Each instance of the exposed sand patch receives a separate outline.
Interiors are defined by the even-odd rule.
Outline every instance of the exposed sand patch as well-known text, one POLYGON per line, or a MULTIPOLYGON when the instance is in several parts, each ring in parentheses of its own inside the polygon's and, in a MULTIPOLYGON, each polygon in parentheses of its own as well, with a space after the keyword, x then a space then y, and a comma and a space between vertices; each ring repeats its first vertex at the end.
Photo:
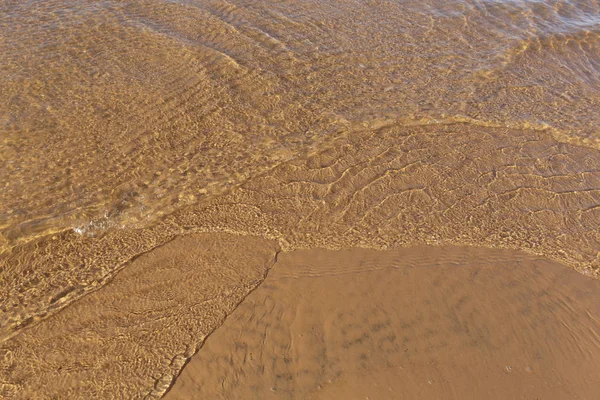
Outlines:
POLYGON ((82 399, 159 397, 179 372, 185 361, 250 291, 263 280, 268 268, 274 263, 277 247, 272 241, 251 237, 221 234, 183 236, 136 259, 109 284, 0 346, 0 397, 27 399, 82 399))
POLYGON ((418 247, 381 252, 362 249, 337 251, 313 250, 283 253, 263 284, 246 299, 208 340, 182 372, 165 399, 536 399, 593 399, 600 394, 600 282, 586 278, 554 262, 512 251, 457 247, 418 247))
MULTIPOLYGON (((129 398, 163 391, 189 355, 261 278, 275 254, 275 240, 286 251, 303 248, 338 248, 368 247, 386 249, 426 244, 461 244, 518 249, 556 259, 588 275, 598 275, 600 161, 594 151, 558 143, 542 132, 489 129, 464 124, 423 127, 390 126, 374 131, 357 131, 330 148, 287 162, 227 193, 175 213, 148 229, 112 231, 101 237, 86 237, 67 232, 23 246, 0 257, 0 286, 5 299, 0 302, 0 337, 3 341, 2 374, 4 393, 36 398, 53 392, 71 398, 93 398, 116 394, 129 398), (204 235, 175 251, 166 251, 183 238, 135 260, 115 279, 109 292, 97 289, 89 299, 83 295, 105 284, 127 261, 180 235, 200 231, 225 231, 271 239, 254 239, 261 250, 264 242, 269 250, 256 260, 257 275, 244 275, 250 280, 225 280, 218 274, 190 279, 186 290, 177 280, 169 281, 164 274, 139 267, 139 263, 155 254, 183 265, 204 263, 203 240, 218 244, 208 246, 209 258, 235 267, 256 249, 239 236, 204 235), (152 285, 160 285, 166 302, 182 286, 180 304, 196 304, 202 285, 209 285, 219 298, 211 306, 215 311, 180 309, 179 317, 159 304, 149 304, 130 334, 120 326, 130 324, 127 309, 138 310, 136 290, 147 290, 137 282, 114 287, 132 272, 134 265, 152 285), (142 324, 149 322, 167 338, 155 342, 142 324), (113 299, 126 302, 108 311, 96 305, 110 303, 113 299), (201 326, 193 338, 182 326, 201 326), (54 314, 77 299, 86 300, 58 314, 54 314), (174 326, 170 318, 190 319, 174 326), (49 392, 38 392, 44 386, 49 392)), ((598 303, 597 290, 572 308, 598 303)), ((577 356, 573 371, 579 371, 585 360, 577 356)), ((489 321, 490 331, 505 320, 489 321)), ((464 283, 464 292, 474 289, 464 283)), ((454 377, 439 377, 452 383, 454 377)), ((346 376, 364 372, 348 371, 346 376)))

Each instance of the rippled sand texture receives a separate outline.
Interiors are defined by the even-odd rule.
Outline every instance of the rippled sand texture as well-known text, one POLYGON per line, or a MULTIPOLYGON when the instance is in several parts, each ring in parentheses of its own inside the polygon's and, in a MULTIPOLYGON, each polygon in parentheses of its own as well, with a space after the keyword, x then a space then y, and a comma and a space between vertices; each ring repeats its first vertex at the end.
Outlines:
POLYGON ((308 250, 283 253, 263 284, 247 298, 206 342, 202 349, 184 369, 165 399, 518 399, 593 399, 600 393, 600 282, 588 279, 558 264, 512 251, 448 247, 418 247, 384 252, 357 249, 340 251, 308 250))
POLYGON ((286 163, 222 196, 208 199, 196 206, 174 213, 149 229, 112 231, 101 237, 83 237, 71 231, 55 235, 52 240, 31 243, 1 257, 0 279, 8 300, 3 302, 1 337, 9 338, 21 329, 65 306, 85 293, 100 286, 130 259, 183 233, 199 231, 223 231, 257 235, 277 240, 283 248, 322 247, 336 248, 357 246, 381 248, 419 244, 461 244, 508 247, 545 255, 565 263, 588 275, 598 275, 600 242, 599 219, 600 158, 595 150, 559 143, 543 132, 488 129, 462 124, 414 128, 392 127, 362 132, 342 141, 330 149, 286 163))
MULTIPOLYGON (((84 393, 160 394, 183 361, 263 277, 278 250, 362 248, 391 249, 420 245, 464 245, 517 250, 563 263, 587 276, 600 276, 600 3, 596 0, 510 1, 477 0, 367 1, 214 1, 206 0, 66 1, 51 0, 42 2, 3 1, 0 5, 0 340, 6 394, 33 393, 43 382, 53 382, 62 396, 84 393), (169 308, 147 303, 139 316, 139 327, 150 323, 157 332, 172 326, 174 338, 186 334, 170 318, 196 320, 191 336, 157 344, 144 333, 121 336, 123 314, 104 308, 98 324, 92 301, 102 305, 138 287, 144 278, 156 283, 167 304, 173 293, 197 298, 188 283, 224 299, 202 326, 202 310, 172 316, 169 308), (137 283, 125 283, 148 259, 176 257, 181 264, 213 273, 182 282, 174 270, 171 281, 141 274, 137 283), (52 335, 60 330, 64 342, 101 343, 81 359, 54 376, 53 367, 60 368, 52 335), (119 351, 132 355, 120 372, 113 373, 119 351), (227 265, 241 275, 220 277, 220 265, 227 265), (138 341, 153 349, 136 359, 138 341), (205 261, 212 250, 219 253, 217 267, 205 261), (126 340, 109 351, 111 340, 126 340), (107 365, 93 361, 106 353, 107 365)), ((135 311, 139 306, 128 294, 122 306, 135 311)))
POLYGON ((41 2, 4 1, 0 6, 0 102, 1 156, 0 231, 5 248, 69 227, 90 235, 120 227, 145 227, 170 212, 224 190, 281 162, 323 146, 337 135, 350 133, 354 124, 379 124, 388 120, 406 124, 466 121, 477 125, 549 130, 560 140, 599 148, 600 90, 600 5, 597 0, 557 0, 542 2, 453 1, 431 0, 409 2, 375 1, 267 1, 153 0, 119 1, 52 0, 41 2))
POLYGON ((267 271, 275 261, 278 249, 272 241, 257 238, 218 234, 185 236, 174 240, 154 251, 139 257, 110 283, 55 316, 24 332, 15 339, 0 346, 0 397, 24 399, 92 399, 160 397, 189 357, 197 351, 204 338, 212 332, 249 292, 263 280, 267 271))
POLYGON ((182 236, 135 260, 107 285, 0 346, 1 396, 8 398, 159 398, 172 385, 166 399, 279 399, 302 398, 324 399, 405 398, 593 398, 600 390, 600 283, 554 262, 510 250, 444 246, 427 246, 381 251, 366 249, 280 251, 273 241, 254 237, 212 233, 182 236))

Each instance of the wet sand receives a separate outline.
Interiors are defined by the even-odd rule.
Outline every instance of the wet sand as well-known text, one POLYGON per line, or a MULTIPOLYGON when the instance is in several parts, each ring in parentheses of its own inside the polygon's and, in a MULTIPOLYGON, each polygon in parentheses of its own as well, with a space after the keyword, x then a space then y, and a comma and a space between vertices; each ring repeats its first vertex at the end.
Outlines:
MULTIPOLYGON (((465 347, 470 334, 456 333, 448 316, 456 314, 444 303, 436 303, 421 314, 440 315, 439 324, 407 334, 417 350, 436 345, 430 331, 447 336, 451 346, 440 351, 444 356, 433 380, 463 396, 500 392, 500 382, 514 388, 513 394, 532 393, 590 396, 597 391, 594 358, 597 347, 597 279, 597 252, 600 233, 597 228, 597 159, 590 149, 558 143, 544 132, 516 132, 504 129, 483 129, 465 124, 412 128, 385 126, 338 141, 333 147, 284 164, 223 195, 176 213, 149 229, 113 231, 99 237, 82 237, 70 231, 6 254, 0 274, 13 299, 24 299, 3 313, 2 393, 9 398, 46 398, 53 395, 63 398, 130 398, 161 397, 188 358, 200 348, 198 357, 204 357, 203 339, 219 326, 246 294, 260 283, 279 250, 286 252, 313 248, 345 249, 368 247, 392 251, 427 244, 433 247, 413 254, 406 265, 429 265, 428 254, 436 254, 435 246, 466 245, 488 248, 464 257, 464 263, 476 269, 495 264, 488 273, 501 283, 527 281, 528 262, 545 255, 560 278, 547 277, 557 287, 531 286, 528 295, 510 295, 492 285, 481 292, 457 269, 416 268, 423 273, 405 285, 390 267, 364 281, 391 282, 410 291, 431 280, 446 280, 459 293, 476 296, 490 291, 502 309, 516 311, 511 314, 500 314, 481 298, 474 300, 482 315, 498 315, 497 319, 479 321, 479 314, 461 316, 467 326, 481 326, 500 342, 482 343, 483 349, 465 347), (552 313, 519 315, 539 290, 557 294, 552 313), (233 281, 220 273, 221 264, 245 271, 247 258, 257 253, 262 254, 245 274, 233 281), (471 380, 454 374, 457 368, 471 371, 468 360, 485 368, 473 371, 482 386, 473 387, 471 380), (208 311, 175 304, 192 305, 207 299, 195 289, 217 296, 208 311), (213 262, 217 270, 191 278, 179 269, 211 266, 213 262), (155 258, 174 269, 155 273, 144 260, 155 258), (571 314, 555 315, 562 301, 571 314), (49 260, 63 257, 60 270, 49 260), (551 355, 536 362, 535 351, 551 355), (496 264, 494 253, 507 252, 496 264), (565 289, 569 299, 560 296, 565 289)), ((429 396, 416 386, 431 372, 426 355, 418 364, 403 364, 405 359, 384 355, 373 345, 373 371, 361 367, 361 358, 347 361, 350 369, 336 385, 322 385, 325 398, 348 395, 346 391, 381 395, 380 387, 391 387, 393 392, 429 396), (380 386, 353 388, 357 377, 367 375, 380 386), (408 379, 394 384, 396 372, 408 379), (393 368, 385 373, 378 371, 389 362, 393 368)), ((414 317, 429 299, 413 305, 400 303, 392 290, 373 283, 371 289, 356 288, 357 293, 382 293, 378 300, 403 309, 384 308, 386 314, 414 317)), ((310 384, 296 383, 282 398, 316 387, 315 372, 308 372, 310 384)), ((332 304, 351 302, 357 296, 348 291, 332 304)), ((402 325, 390 325, 397 338, 404 338, 402 325)), ((323 280, 323 296, 338 281, 323 280)), ((332 338, 340 357, 351 355, 332 338)), ((277 387, 278 366, 267 388, 277 387)), ((195 398, 195 387, 189 389, 181 398, 195 398)), ((333 261, 321 263, 336 268, 334 253, 326 253, 333 261)), ((293 383, 296 378, 295 370, 283 372, 293 383)), ((237 397, 254 396, 251 387, 237 397)), ((354 257, 342 257, 344 268, 354 257)), ((221 371, 230 379, 237 371, 221 371)), ((433 398, 440 387, 428 388, 433 398)), ((293 265, 303 272, 303 261, 293 265)), ((380 265, 390 263, 384 255, 380 265)), ((318 318, 314 323, 331 323, 318 318)))
POLYGON ((558 399, 594 399, 600 392, 600 282, 590 280, 553 262, 512 251, 457 247, 421 247, 383 251, 356 249, 339 251, 307 250, 281 254, 266 280, 234 311, 191 360, 165 399, 558 399))
POLYGON ((22 333, 12 340, 0 345, 0 396, 8 398, 31 399, 42 398, 83 399, 160 397, 191 355, 195 353, 205 337, 221 324, 226 316, 263 280, 268 269, 274 262, 278 249, 274 242, 258 238, 218 234, 186 236, 176 239, 149 253, 140 256, 112 281, 61 312, 22 333))
POLYGON ((167 399, 315 399, 520 398, 579 399, 594 398, 600 390, 600 283, 554 262, 518 251, 448 246, 420 246, 382 251, 365 249, 280 251, 275 242, 254 237, 212 233, 183 236, 136 259, 107 285, 0 346, 3 396, 10 398, 159 398, 168 388, 167 399))
POLYGON ((169 397, 290 398, 413 397, 598 398, 598 281, 600 269, 600 7, 598 0, 509 1, 467 0, 372 1, 154 0, 118 1, 52 0, 41 2, 0 1, 0 398, 159 398, 170 387, 169 397))
POLYGON ((0 255, 0 283, 7 293, 0 318, 0 338, 10 338, 22 329, 43 319, 100 287, 133 258, 183 234, 198 232, 231 232, 276 240, 284 250, 315 247, 330 248, 368 247, 381 249, 422 244, 447 244, 510 248, 555 259, 589 276, 598 276, 600 239, 600 158, 595 150, 557 142, 548 133, 481 127, 465 124, 406 127, 394 123, 375 129, 365 128, 325 149, 284 163, 220 196, 210 197, 194 206, 181 209, 148 228, 114 230, 98 236, 83 236, 71 230, 36 241, 0 255))

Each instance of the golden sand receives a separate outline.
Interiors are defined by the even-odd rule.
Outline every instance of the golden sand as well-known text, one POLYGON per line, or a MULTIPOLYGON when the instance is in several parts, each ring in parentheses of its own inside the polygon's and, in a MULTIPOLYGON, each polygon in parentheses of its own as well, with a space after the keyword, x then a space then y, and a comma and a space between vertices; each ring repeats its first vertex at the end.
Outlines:
POLYGON ((102 285, 131 259, 185 233, 215 231, 257 235, 276 240, 284 250, 311 247, 339 248, 358 246, 380 248, 421 244, 448 244, 514 248, 553 258, 589 275, 597 274, 600 243, 598 195, 600 191, 600 162, 595 150, 559 143, 543 132, 484 129, 465 124, 408 128, 395 126, 365 131, 338 141, 332 147, 280 165, 221 196, 209 198, 195 206, 175 212, 149 228, 137 230, 114 230, 100 236, 82 236, 68 230, 45 240, 32 242, 0 256, 0 279, 8 294, 0 320, 2 337, 8 338, 20 329, 43 318, 102 285))
POLYGON ((457 247, 420 247, 383 251, 356 249, 339 251, 307 250, 282 253, 266 280, 234 311, 191 360, 165 398, 172 399, 544 399, 593 399, 600 391, 600 282, 590 280, 553 262, 512 251, 457 247))
POLYGON ((117 1, 0 1, 0 398, 155 398, 169 390, 169 398, 243 398, 598 398, 598 278, 600 274, 600 5, 597 0, 516 1, 444 0, 395 1, 313 0, 275 2, 260 0, 153 0, 117 1))
POLYGON ((422 246, 382 251, 364 249, 280 251, 273 241, 229 234, 198 234, 180 237, 136 259, 108 284, 2 345, 3 396, 21 398, 158 398, 168 390, 168 399, 307 399, 538 398, 593 398, 600 388, 600 281, 589 279, 559 264, 518 251, 446 246, 422 246))
MULTIPOLYGON (((5 286, 24 302, 4 313, 2 373, 6 395, 46 398, 46 392, 69 398, 109 397, 132 398, 160 395, 192 354, 253 287, 259 284, 276 254, 276 249, 372 247, 394 249, 422 244, 503 247, 522 255, 506 255, 497 260, 485 253, 467 253, 462 262, 476 269, 492 263, 497 279, 519 282, 520 276, 535 270, 514 260, 532 260, 535 254, 552 257, 588 275, 595 275, 599 237, 593 188, 595 173, 584 172, 575 160, 587 160, 586 168, 596 161, 591 150, 558 143, 544 133, 488 129, 484 135, 478 127, 459 125, 411 128, 385 127, 343 140, 323 151, 281 165, 229 193, 173 214, 153 227, 139 231, 118 230, 99 237, 82 237, 68 231, 49 241, 24 246, 6 256, 1 274, 13 283, 5 286), (245 270, 247 257, 253 257, 256 251, 263 255, 255 266, 260 272, 245 283, 215 273, 188 280, 186 275, 177 276, 185 265, 224 263, 245 270), (210 316, 201 310, 162 306, 174 293, 188 299, 180 304, 193 304, 206 298, 195 288, 213 287, 208 293, 224 293, 211 306, 216 308, 210 316), (144 260, 155 256, 174 268, 170 274, 145 268, 144 260), (141 302, 138 292, 167 297, 154 303, 141 302), (63 254, 66 262, 60 270, 45 259, 63 254), (122 272, 115 276, 116 265, 141 252, 149 252, 124 265, 122 272), (204 254, 206 239, 220 254, 217 258, 204 254), (201 240, 181 235, 205 230, 201 240), (118 306, 102 308, 110 298, 118 299, 118 306), (237 233, 231 240, 213 231, 237 233), (249 235, 264 237, 246 246, 249 235), (117 287, 129 275, 134 280, 117 287), (186 245, 169 250, 184 240, 186 245), (127 310, 137 311, 135 320, 127 310)), ((383 396, 381 387, 391 387, 393 393, 436 398, 436 390, 451 390, 460 396, 529 393, 536 395, 594 393, 595 369, 585 363, 588 352, 594 352, 599 341, 593 306, 599 302, 593 289, 587 295, 563 300, 558 293, 550 301, 566 303, 565 308, 577 310, 569 318, 586 318, 574 343, 570 323, 551 313, 529 316, 506 314, 481 322, 476 315, 462 315, 465 324, 500 334, 501 343, 515 342, 484 357, 490 343, 474 345, 470 372, 460 381, 455 368, 467 368, 466 360, 441 365, 433 372, 423 365, 405 374, 406 387, 393 378, 400 369, 393 369, 375 380, 368 369, 346 371, 345 379, 356 383, 356 376, 367 376, 379 386, 354 388, 338 382, 312 394, 344 397, 348 391, 383 396), (551 343, 563 352, 538 362, 531 354, 556 331, 558 336, 551 343), (435 371, 432 381, 446 384, 422 391, 416 385, 435 371), (504 367, 518 363, 519 370, 506 377, 504 367), (544 382, 562 381, 564 392, 544 382), (469 383, 476 378, 488 383, 475 387, 469 383), (531 327, 536 324, 545 328, 543 333, 531 327), (499 391, 506 384, 515 392, 499 391)), ((368 280, 390 282, 407 290, 417 283, 403 283, 383 257, 379 274, 365 280, 367 294, 380 288, 367 285, 368 280)), ((523 300, 491 287, 482 291, 504 301, 500 309, 517 310, 525 307, 531 296, 523 300)), ((563 286, 565 290, 581 290, 598 282, 567 268, 545 261, 565 274, 569 273, 581 282, 563 286)), ((468 334, 453 333, 447 319, 429 328, 458 342, 470 340, 468 334)), ((389 318, 398 318, 419 311, 406 305, 400 309, 384 309, 389 318)), ((419 350, 430 343, 426 331, 413 332, 413 344, 419 350)), ((457 293, 480 293, 464 276, 456 286, 457 293)), ((388 357, 372 343, 371 351, 380 363, 388 357)), ((389 361, 395 367, 412 368, 391 355, 389 361)), ((393 325, 388 329, 401 338, 403 326, 393 325)), ((390 299, 390 307, 396 304, 391 289, 382 289, 390 299)), ((196 398, 194 386, 188 390, 183 398, 196 398)), ((230 398, 245 398, 250 392, 232 393, 230 398)), ((428 265, 426 257, 406 264, 428 265)), ((452 358, 454 347, 445 349, 445 359, 452 358)), ((345 268, 346 260, 337 266, 332 254, 332 268, 345 268)), ((428 267, 418 279, 428 282, 428 267)), ((536 282, 522 290, 539 291, 536 282)), ((221 371, 229 380, 236 371, 221 371)), ((294 398, 293 392, 284 392, 281 398, 294 398)), ((288 371, 292 383, 301 378, 288 371)), ((451 306, 440 313, 452 314, 451 306)), ((280 372, 273 370, 274 381, 280 372)))
POLYGON ((2 396, 20 398, 45 398, 80 399, 160 397, 191 355, 197 351, 202 342, 264 278, 269 267, 274 263, 278 248, 273 242, 257 238, 218 234, 185 236, 174 240, 150 253, 142 255, 112 281, 64 310, 0 346, 2 379, 2 396))

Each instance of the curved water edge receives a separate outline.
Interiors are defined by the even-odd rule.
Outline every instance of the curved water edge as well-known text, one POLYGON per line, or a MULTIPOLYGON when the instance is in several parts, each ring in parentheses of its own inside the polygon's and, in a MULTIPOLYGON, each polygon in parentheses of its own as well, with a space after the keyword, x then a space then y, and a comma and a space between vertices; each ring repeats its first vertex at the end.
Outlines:
POLYGON ((557 141, 598 148, 600 74, 598 70, 600 8, 596 0, 564 0, 548 2, 438 1, 403 2, 377 1, 360 6, 352 1, 257 2, 183 1, 146 0, 128 3, 109 1, 91 4, 87 2, 6 3, 0 6, 3 60, 0 76, 2 91, 0 156, 6 168, 0 170, 0 251, 70 228, 100 235, 103 229, 146 228, 176 210, 204 201, 205 195, 218 195, 279 164, 325 148, 339 135, 349 134, 347 125, 416 124, 468 122, 484 126, 549 130, 557 141))
POLYGON ((539 397, 552 399, 593 397, 600 388, 597 355, 600 351, 600 309, 597 297, 600 282, 587 279, 561 265, 516 251, 448 246, 418 246, 380 251, 354 248, 336 251, 313 249, 281 253, 264 282, 241 303, 203 344, 201 351, 193 355, 164 399, 175 399, 199 397, 216 399, 241 398, 358 399, 363 398, 488 398, 539 397))
MULTIPOLYGON (((559 264, 518 251, 450 246, 416 246, 379 251, 357 248, 336 251, 317 249, 282 252, 274 241, 252 236, 212 233, 184 235, 136 259, 101 290, 95 291, 54 316, 0 345, 1 393, 6 397, 34 394, 39 387, 55 397, 102 398, 115 393, 127 398, 159 398, 171 387, 170 397, 187 398, 189 390, 217 398, 248 397, 247 390, 300 398, 329 393, 349 386, 343 378, 373 372, 372 380, 392 391, 412 393, 416 385, 438 391, 449 385, 454 394, 506 390, 505 397, 513 397, 511 390, 531 390, 532 398, 547 389, 560 398, 569 393, 589 393, 597 389, 600 316, 597 302, 599 281, 586 278, 559 264), (452 371, 472 377, 464 383, 452 371), (388 377, 408 374, 412 379, 392 379, 388 377), (259 372, 262 385, 253 384, 259 372), (549 388, 543 381, 560 382, 549 388), (490 385, 491 381, 507 381, 502 385, 490 385), (324 350, 330 357, 318 357, 324 350), (547 379, 558 374, 560 379, 547 379)), ((377 391, 378 384, 360 390, 377 391)))
MULTIPOLYGON (((161 397, 211 332, 237 310, 253 321, 252 309, 237 306, 262 282, 280 251, 335 249, 353 254, 367 248, 409 253, 418 245, 432 245, 424 257, 407 260, 414 265, 451 244, 475 255, 509 254, 522 261, 544 256, 592 278, 600 278, 600 1, 596 0, 505 1, 489 0, 352 1, 151 0, 87 2, 50 0, 42 2, 0 2, 0 20, 0 260, 0 396, 41 387, 68 374, 88 398, 102 397, 101 390, 161 397), (102 364, 123 367, 119 372, 79 368, 82 364, 102 364), (102 375, 116 386, 82 387, 102 375), (129 373, 131 387, 112 380, 129 373), (140 355, 153 372, 140 369, 140 355), (28 363, 43 354, 45 363, 28 363), (80 346, 82 353, 70 352, 72 345, 80 346)), ((586 340, 556 343, 584 359, 596 348, 586 340)), ((323 273, 298 266, 293 278, 324 277, 323 273)), ((360 266, 339 274, 377 274, 377 269, 360 266)), ((553 293, 571 289, 559 278, 553 293)), ((567 318, 593 317, 583 308, 567 318)), ((344 385, 323 385, 339 396, 344 385)), ((594 290, 573 307, 591 303, 594 290)), ((582 286, 598 283, 575 276, 582 286)), ((274 388, 294 391, 278 381, 274 388)), ((495 269, 485 275, 494 281, 495 269)), ((522 370, 528 380, 532 370, 522 370)))
MULTIPOLYGON (((505 128, 515 131, 535 131, 548 132, 556 142, 596 149, 600 149, 600 136, 594 134, 589 137, 574 137, 565 132, 543 123, 517 122, 501 123, 475 119, 465 115, 447 116, 442 115, 438 117, 399 117, 395 119, 391 116, 366 120, 359 123, 354 123, 341 119, 335 134, 329 136, 316 148, 303 149, 295 156, 282 159, 272 165, 265 165, 251 175, 247 173, 236 177, 237 181, 227 178, 224 182, 213 181, 205 188, 199 189, 196 195, 190 196, 180 208, 192 207, 203 203, 207 197, 218 197, 242 185, 251 179, 264 174, 280 165, 298 158, 306 157, 306 153, 312 153, 326 150, 346 135, 361 134, 368 130, 397 127, 439 126, 461 124, 468 124, 484 128, 505 128)), ((83 220, 76 209, 66 215, 59 215, 25 222, 12 226, 6 225, 0 233, 0 254, 11 251, 16 247, 71 230, 82 236, 101 236, 112 230, 123 229, 143 229, 174 212, 174 207, 169 207, 157 210, 152 217, 143 202, 144 196, 134 192, 124 194, 113 208, 105 209, 101 215, 90 220, 83 220), (80 221, 76 225, 72 226, 73 219, 80 221)))
POLYGON ((317 247, 331 248, 368 247, 381 249, 420 244, 450 244, 519 249, 556 260, 590 276, 598 276, 600 233, 597 228, 600 217, 600 162, 594 149, 558 143, 545 131, 513 131, 460 123, 448 125, 384 127, 344 137, 329 149, 284 163, 221 196, 209 198, 201 204, 177 211, 149 228, 114 230, 98 237, 82 236, 70 230, 14 249, 1 257, 0 281, 7 290, 2 305, 2 335, 4 339, 13 336, 23 328, 63 308, 86 293, 102 286, 131 259, 183 234, 195 232, 231 232, 276 240, 283 250, 317 247))

